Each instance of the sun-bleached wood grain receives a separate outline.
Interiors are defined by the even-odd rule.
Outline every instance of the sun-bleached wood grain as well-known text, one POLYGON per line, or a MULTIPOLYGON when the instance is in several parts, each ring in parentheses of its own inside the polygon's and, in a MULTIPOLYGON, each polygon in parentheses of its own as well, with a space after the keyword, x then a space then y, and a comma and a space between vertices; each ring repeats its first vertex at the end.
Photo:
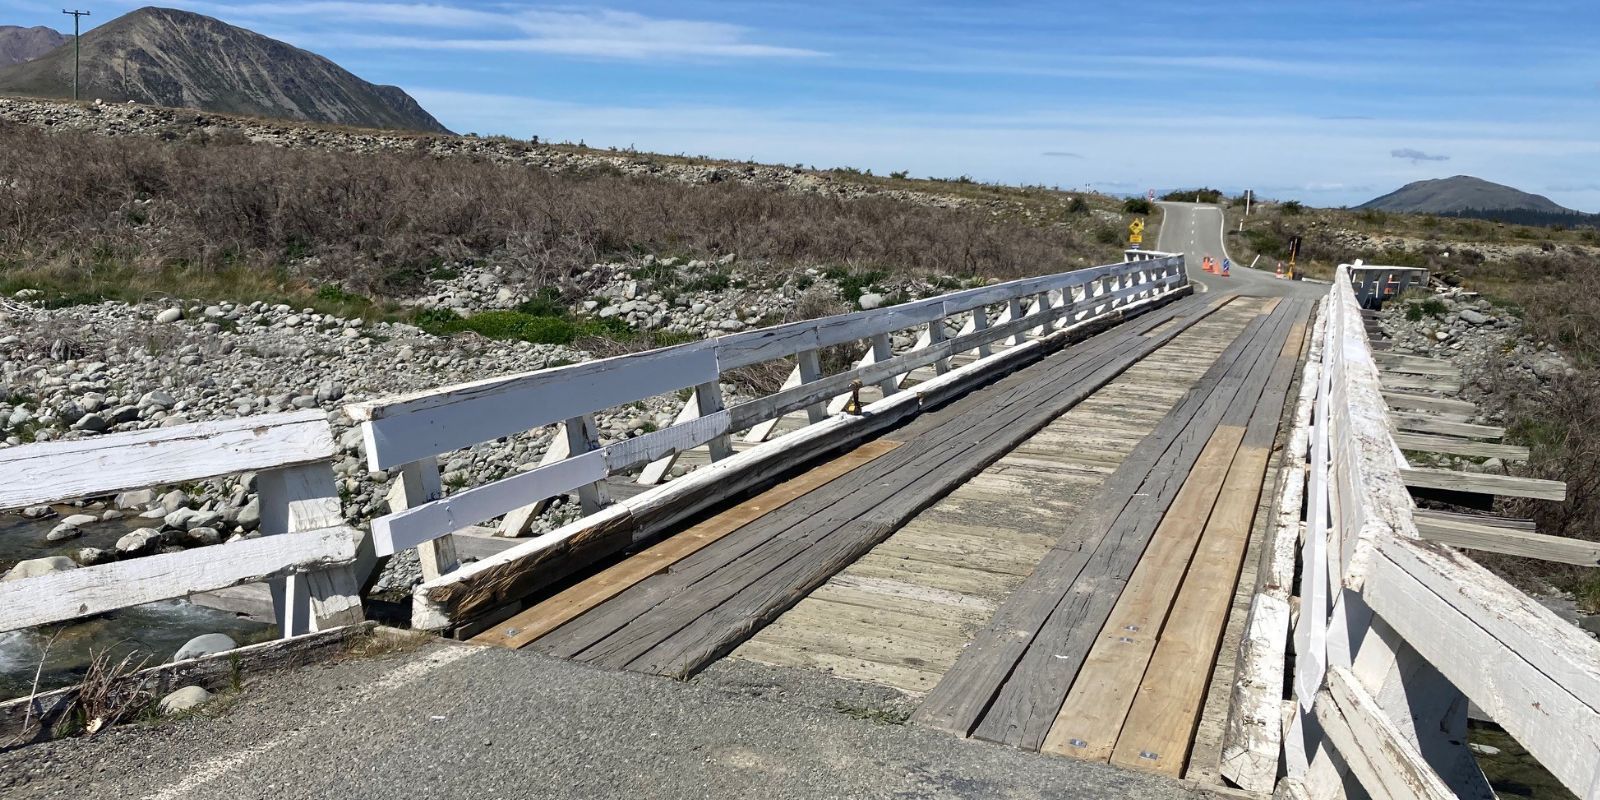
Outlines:
POLYGON ((323 411, 298 412, 192 424, 0 449, 0 508, 12 508, 77 499, 268 468, 326 460, 335 454, 335 445, 323 411))

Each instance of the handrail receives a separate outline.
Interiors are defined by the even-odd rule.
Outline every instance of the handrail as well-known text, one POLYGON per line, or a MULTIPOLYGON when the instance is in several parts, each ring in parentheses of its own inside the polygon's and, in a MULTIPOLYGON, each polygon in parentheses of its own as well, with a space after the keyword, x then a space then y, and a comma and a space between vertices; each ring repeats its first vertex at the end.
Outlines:
POLYGON ((307 411, 201 423, 0 449, 0 470, 7 476, 0 488, 0 509, 59 502, 250 471, 256 472, 261 515, 260 537, 44 574, 0 583, 0 632, 84 617, 135 605, 265 580, 271 586, 277 619, 284 637, 362 621, 357 570, 364 534, 344 524, 330 461, 336 450, 324 413, 307 411))
POLYGON ((1481 796, 1488 788, 1465 748, 1465 707, 1468 699, 1508 731, 1564 785, 1581 796, 1600 788, 1600 644, 1497 576, 1456 551, 1418 536, 1372 353, 1364 329, 1351 266, 1340 265, 1327 304, 1316 421, 1311 428, 1312 445, 1295 680, 1297 711, 1284 742, 1290 795, 1336 783, 1344 771, 1375 796, 1481 796))
POLYGON ((866 384, 893 385, 912 370, 931 365, 942 375, 951 357, 974 349, 986 354, 992 343, 1106 316, 1134 302, 1171 292, 1187 282, 1182 255, 1149 258, 963 290, 903 304, 769 327, 671 347, 469 383, 347 406, 350 417, 361 422, 371 469, 401 469, 392 513, 373 521, 373 537, 379 556, 418 547, 425 579, 434 579, 458 567, 451 533, 577 490, 583 495, 586 514, 602 508, 600 481, 709 443, 714 461, 731 456, 728 436, 803 409, 814 424, 843 409, 827 402, 866 384), (564 425, 565 448, 532 469, 444 497, 435 458, 443 453, 557 423, 564 425), (602 447, 592 432, 596 412, 683 389, 694 390, 674 425, 602 447), (727 371, 792 356, 800 376, 774 394, 726 407, 718 386, 727 371), (819 368, 818 349, 859 341, 872 342, 871 353, 845 372, 824 376, 819 368), (917 347, 896 355, 889 349, 889 334, 918 326, 925 329, 917 347), (965 322, 952 337, 948 323, 964 315, 965 322), (990 323, 988 307, 1005 305, 990 323))

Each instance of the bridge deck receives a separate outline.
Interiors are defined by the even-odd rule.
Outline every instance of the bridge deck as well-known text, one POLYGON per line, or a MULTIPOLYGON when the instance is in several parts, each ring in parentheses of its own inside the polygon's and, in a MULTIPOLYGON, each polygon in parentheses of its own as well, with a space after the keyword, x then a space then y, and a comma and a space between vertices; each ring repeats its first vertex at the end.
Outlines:
POLYGON ((478 641, 531 649, 613 668, 684 678, 727 654, 784 666, 805 666, 928 695, 915 720, 967 735, 1175 773, 1187 752, 1233 595, 1309 303, 1202 295, 1180 301, 1065 349, 615 564, 484 632, 478 641), (1154 765, 1116 750, 1119 731, 1173 730, 1183 728, 1180 743, 1154 765), (1077 747, 1062 703, 1100 721, 1095 748, 1077 747), (1084 687, 1108 676, 1123 684, 1102 709, 1084 687), (1111 632, 1109 618, 1141 620, 1132 637, 1111 632), (1102 652, 1109 641, 1137 641, 1135 656, 1102 652))

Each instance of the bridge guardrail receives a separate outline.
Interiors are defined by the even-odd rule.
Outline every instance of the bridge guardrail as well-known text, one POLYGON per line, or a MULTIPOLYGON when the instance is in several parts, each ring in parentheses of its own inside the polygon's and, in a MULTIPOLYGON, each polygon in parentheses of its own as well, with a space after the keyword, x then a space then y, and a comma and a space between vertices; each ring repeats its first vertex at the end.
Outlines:
MULTIPOLYGON (((690 487, 663 495, 652 490, 602 510, 599 500, 601 481, 708 444, 715 467, 770 463, 767 454, 798 446, 820 446, 831 440, 811 429, 836 417, 855 388, 871 383, 884 387, 885 403, 895 400, 904 375, 926 365, 945 377, 951 356, 975 350, 988 361, 993 343, 1007 337, 1020 348, 1032 331, 1045 336, 1059 329, 1112 319, 1126 309, 1165 296, 1188 283, 1181 255, 1151 254, 1151 258, 1002 283, 888 307, 775 326, 657 350, 499 378, 349 406, 346 411, 362 424, 371 469, 401 469, 393 513, 373 521, 373 536, 379 556, 418 547, 426 580, 417 593, 414 624, 426 628, 455 627, 465 618, 518 599, 560 558, 576 566, 618 551, 706 503, 685 499, 690 487), (443 495, 437 459, 440 454, 552 424, 564 426, 562 456, 505 479, 443 495), (508 522, 552 497, 578 491, 588 517, 460 570, 450 535, 457 530, 505 515, 508 522), (594 413, 657 395, 692 388, 693 393, 675 425, 601 447, 594 433, 594 413), (772 395, 725 407, 718 382, 728 370, 793 357, 799 377, 772 395), (811 425, 735 457, 727 440, 732 435, 805 409, 811 425), (822 375, 818 349, 858 341, 871 342, 869 353, 844 373, 822 375), (921 327, 917 345, 897 355, 890 350, 891 333, 921 327), (963 323, 952 336, 950 322, 963 323)), ((716 493, 695 480, 705 498, 716 493)))
POLYGON ((194 424, 0 449, 0 510, 67 501, 256 470, 261 513, 259 537, 61 571, 0 583, 0 632, 73 619, 136 605, 261 581, 270 583, 279 625, 285 637, 363 621, 357 565, 362 559, 364 534, 344 524, 331 465, 335 447, 325 415, 317 410, 194 424))
POLYGON ((1465 724, 1468 699, 1504 728, 1567 788, 1582 797, 1600 797, 1600 643, 1456 550, 1420 538, 1412 518, 1413 504, 1402 479, 1400 455, 1391 435, 1377 369, 1365 333, 1350 265, 1340 266, 1325 308, 1314 413, 1309 424, 1310 458, 1293 684, 1295 707, 1282 743, 1288 775, 1277 790, 1288 797, 1339 797, 1350 780, 1375 797, 1493 796, 1466 747, 1465 724))

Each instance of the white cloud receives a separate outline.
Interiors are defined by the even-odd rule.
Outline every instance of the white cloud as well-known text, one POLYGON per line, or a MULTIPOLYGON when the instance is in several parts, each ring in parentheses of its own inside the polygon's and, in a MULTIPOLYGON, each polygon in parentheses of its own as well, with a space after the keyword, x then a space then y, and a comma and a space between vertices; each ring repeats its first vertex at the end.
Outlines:
POLYGON ((754 31, 744 26, 714 21, 665 18, 618 10, 500 6, 490 10, 431 3, 368 3, 339 0, 299 0, 230 4, 198 0, 178 0, 175 4, 192 10, 221 15, 248 25, 252 20, 333 20, 383 25, 397 32, 357 33, 307 30, 295 39, 362 48, 546 54, 622 60, 669 58, 698 60, 772 58, 810 58, 826 55, 816 50, 757 42, 754 31), (439 29, 475 34, 463 36, 435 36, 439 29))

